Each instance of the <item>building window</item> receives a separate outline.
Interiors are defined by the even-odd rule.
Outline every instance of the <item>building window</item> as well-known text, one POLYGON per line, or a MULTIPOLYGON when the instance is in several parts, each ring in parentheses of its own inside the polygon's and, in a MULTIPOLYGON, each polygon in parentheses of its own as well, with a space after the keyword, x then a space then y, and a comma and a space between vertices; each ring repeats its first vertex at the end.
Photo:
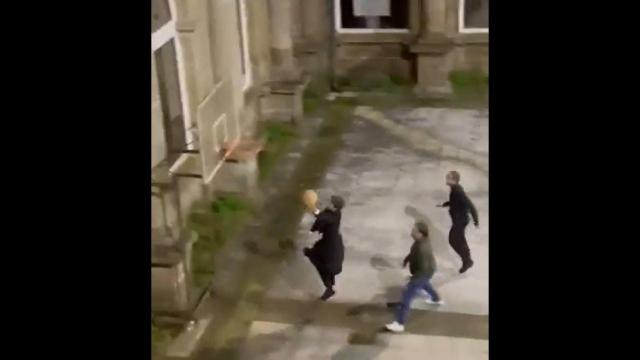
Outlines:
POLYGON ((156 63, 160 101, 163 114, 163 124, 168 155, 170 162, 175 161, 181 152, 185 150, 187 143, 191 141, 190 134, 186 132, 189 123, 186 94, 184 80, 184 73, 182 61, 180 44, 176 35, 174 16, 175 12, 175 0, 152 0, 152 32, 151 36, 152 54, 156 63))
POLYGON ((151 7, 151 31, 152 33, 160 29, 160 28, 171 20, 171 15, 168 0, 152 0, 151 7))
POLYGON ((178 154, 186 148, 186 139, 182 99, 181 95, 180 84, 174 40, 172 39, 166 43, 154 53, 158 78, 159 91, 161 104, 163 115, 163 121, 168 149, 170 154, 178 154))
POLYGON ((248 37, 248 15, 247 11, 246 0, 236 0, 236 12, 239 40, 240 62, 241 71, 243 82, 243 89, 245 90, 251 85, 251 67, 249 54, 248 37))
POLYGON ((383 32, 397 32, 404 33, 408 32, 409 6, 409 0, 335 0, 335 7, 336 29, 339 33, 360 33, 383 32))
POLYGON ((462 33, 488 33, 489 23, 489 0, 460 0, 459 13, 459 31, 462 33))

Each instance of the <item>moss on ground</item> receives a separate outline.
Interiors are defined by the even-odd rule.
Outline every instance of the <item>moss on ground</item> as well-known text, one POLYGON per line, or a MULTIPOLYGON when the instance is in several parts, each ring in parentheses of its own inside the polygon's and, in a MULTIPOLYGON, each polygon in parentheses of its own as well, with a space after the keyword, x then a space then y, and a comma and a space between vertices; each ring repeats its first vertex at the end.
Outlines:
POLYGON ((488 76, 478 69, 472 69, 474 70, 456 71, 452 71, 449 76, 449 78, 455 97, 461 101, 474 102, 472 101, 481 102, 486 102, 488 91, 488 76))
POLYGON ((295 128, 292 124, 275 121, 265 121, 261 126, 260 132, 266 139, 265 149, 260 155, 258 163, 259 171, 259 181, 264 181, 270 176, 278 160, 292 142, 298 135, 295 128))
POLYGON ((324 120, 319 129, 316 136, 306 148, 286 187, 279 195, 282 200, 272 211, 279 214, 271 223, 266 234, 269 238, 278 239, 285 239, 290 238, 294 235, 304 210, 299 198, 300 194, 306 189, 315 189, 323 178, 325 173, 342 142, 341 136, 352 120, 353 105, 335 102, 325 108, 324 120))
POLYGON ((191 229, 197 232, 198 238, 193 247, 191 263, 192 267, 194 293, 197 298, 211 281, 215 271, 215 255, 224 244, 238 234, 244 224, 253 212, 254 208, 251 202, 235 194, 226 194, 219 197, 206 208, 192 212, 190 219, 191 229))
POLYGON ((167 329, 163 329, 159 327, 152 323, 151 326, 151 345, 152 353, 156 353, 168 342, 169 338, 169 333, 167 329))
POLYGON ((452 97, 440 99, 426 99, 418 97, 412 92, 415 84, 411 81, 402 77, 378 73, 356 78, 341 77, 336 80, 337 85, 341 91, 351 91, 359 93, 358 104, 374 106, 378 108, 390 108, 398 106, 433 107, 468 108, 484 108, 488 106, 488 76, 478 69, 460 71, 452 71, 449 76, 453 92, 452 97))
POLYGON ((322 99, 316 98, 303 98, 303 105, 304 113, 307 115, 315 114, 323 102, 322 99))
POLYGON ((316 77, 307 85, 303 94, 303 104, 304 114, 307 115, 315 114, 318 110, 324 103, 324 98, 329 91, 328 83, 324 79, 319 77, 316 77))

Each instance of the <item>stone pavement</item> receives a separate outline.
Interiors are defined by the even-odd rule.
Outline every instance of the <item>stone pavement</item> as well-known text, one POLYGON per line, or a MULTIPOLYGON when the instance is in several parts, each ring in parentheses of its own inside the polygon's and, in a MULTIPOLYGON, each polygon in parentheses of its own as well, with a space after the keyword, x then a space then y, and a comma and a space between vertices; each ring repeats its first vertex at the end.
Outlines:
POLYGON ((322 202, 334 193, 343 196, 347 202, 343 215, 342 230, 345 247, 345 260, 342 274, 337 277, 337 294, 325 304, 316 300, 323 288, 315 270, 299 250, 317 240, 317 235, 308 233, 313 217, 306 215, 300 224, 295 242, 298 251, 285 259, 279 273, 271 283, 242 348, 240 357, 244 359, 410 359, 427 357, 434 359, 487 359, 488 353, 488 118, 476 110, 430 109, 396 109, 385 113, 368 108, 358 108, 355 113, 360 116, 343 135, 344 146, 330 167, 318 192, 322 202), (382 333, 379 329, 393 318, 385 303, 398 300, 408 275, 401 263, 411 244, 410 229, 416 218, 427 220, 439 268, 432 282, 447 303, 443 307, 430 307, 420 298, 415 300, 407 324, 407 333, 399 335, 382 333), (444 183, 445 173, 451 169, 461 172, 462 184, 480 213, 480 228, 469 227, 466 233, 476 266, 463 275, 457 273, 461 261, 446 242, 450 222, 446 210, 435 206, 447 199, 448 190, 444 183))

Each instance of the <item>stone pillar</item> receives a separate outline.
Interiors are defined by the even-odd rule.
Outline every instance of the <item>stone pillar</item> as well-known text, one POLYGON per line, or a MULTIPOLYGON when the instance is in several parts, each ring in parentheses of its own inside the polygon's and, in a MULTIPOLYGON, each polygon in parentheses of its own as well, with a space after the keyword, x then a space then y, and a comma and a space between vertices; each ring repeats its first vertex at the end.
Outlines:
POLYGON ((278 81, 293 81, 300 80, 300 73, 296 65, 293 52, 292 29, 292 23, 291 19, 292 13, 291 0, 269 0, 269 7, 271 34, 272 73, 271 80, 278 81))
POLYGON ((427 22, 426 25, 427 35, 430 33, 445 33, 446 31, 445 24, 446 26, 446 0, 425 0, 424 13, 425 18, 427 22))
POLYGON ((302 9, 305 4, 306 6, 306 0, 304 4, 300 4, 305 0, 290 0, 291 22, 291 28, 292 40, 294 45, 303 41, 304 34, 303 33, 303 24, 302 9))
POLYGON ((292 35, 292 21, 293 13, 291 0, 268 0, 271 36, 271 55, 272 59, 271 79, 262 95, 260 103, 262 118, 267 119, 297 122, 303 118, 302 107, 302 95, 307 80, 302 78, 302 73, 294 57, 292 35))
POLYGON ((315 44, 318 44, 326 40, 328 29, 328 23, 330 20, 327 16, 327 3, 323 0, 303 0, 305 5, 302 8, 302 15, 303 33, 305 41, 311 42, 315 44))
POLYGON ((422 0, 422 19, 423 23, 422 30, 416 42, 411 46, 411 51, 417 55, 418 75, 418 82, 415 89, 416 94, 426 97, 446 97, 452 94, 452 90, 449 81, 449 73, 452 68, 453 54, 452 52, 454 43, 448 30, 447 13, 448 0, 422 0))

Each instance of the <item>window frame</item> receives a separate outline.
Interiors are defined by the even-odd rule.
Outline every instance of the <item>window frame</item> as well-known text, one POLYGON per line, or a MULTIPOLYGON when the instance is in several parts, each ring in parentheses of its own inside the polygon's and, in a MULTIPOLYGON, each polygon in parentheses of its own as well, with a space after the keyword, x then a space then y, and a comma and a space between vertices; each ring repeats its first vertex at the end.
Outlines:
POLYGON ((341 0, 334 0, 334 5, 335 31, 340 34, 364 34, 379 33, 402 34, 407 34, 410 32, 409 25, 409 21, 407 18, 407 28, 379 28, 375 29, 369 28, 343 28, 342 23, 341 0))
POLYGON ((465 27, 465 0, 459 0, 458 3, 459 4, 458 9, 458 32, 464 34, 489 34, 489 27, 485 28, 469 28, 465 27))
POLYGON ((168 0, 171 15, 171 19, 156 31, 151 33, 151 54, 153 58, 156 51, 173 39, 176 53, 176 58, 178 73, 178 79, 180 91, 180 95, 185 131, 185 140, 187 144, 193 142, 193 135, 189 130, 192 124, 189 108, 189 100, 186 82, 186 73, 184 59, 184 52, 176 27, 176 20, 177 10, 175 0, 168 0))
POLYGON ((240 22, 239 27, 240 31, 239 36, 239 42, 240 50, 242 53, 242 62, 241 69, 245 68, 242 74, 242 90, 245 91, 251 87, 252 83, 252 73, 250 57, 248 22, 247 0, 236 0, 238 22, 240 22))

